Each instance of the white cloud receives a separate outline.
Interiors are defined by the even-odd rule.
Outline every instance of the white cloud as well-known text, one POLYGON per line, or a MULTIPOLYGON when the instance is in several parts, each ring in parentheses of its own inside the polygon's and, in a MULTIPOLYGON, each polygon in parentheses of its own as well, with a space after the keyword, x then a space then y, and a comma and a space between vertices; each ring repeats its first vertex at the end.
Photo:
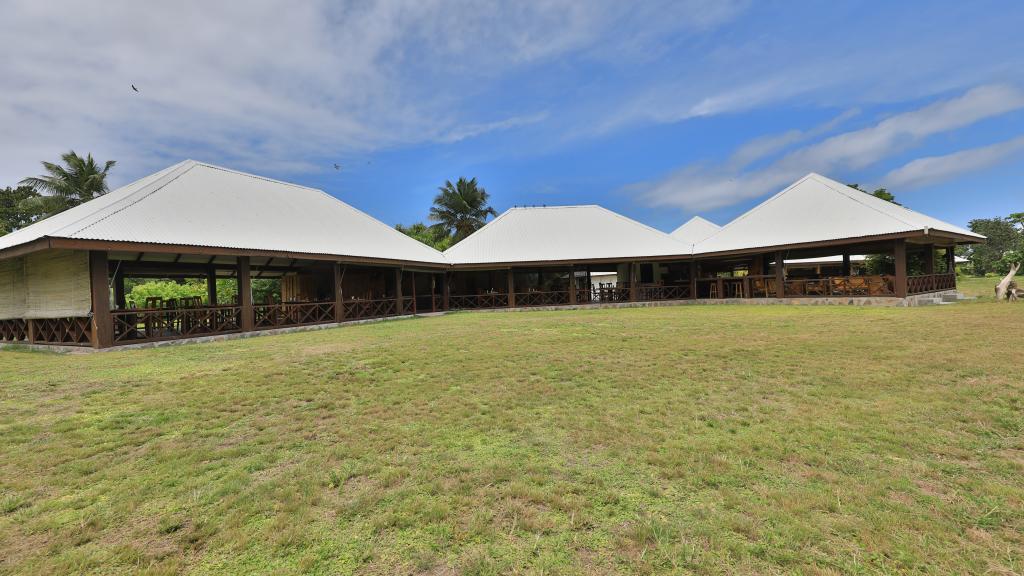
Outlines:
POLYGON ((919 144, 928 136, 953 130, 1024 107, 1024 92, 1009 86, 991 85, 975 88, 958 97, 934 103, 915 110, 896 115, 865 128, 836 135, 791 151, 760 169, 745 170, 733 163, 716 165, 694 164, 685 166, 656 181, 638 183, 627 188, 643 201, 653 206, 675 206, 690 210, 706 210, 727 206, 775 191, 809 172, 830 172, 863 168, 919 144))
POLYGON ((255 0, 244 2, 141 2, 118 0, 100 2, 14 0, 5 2, 0 27, 6 51, 0 61, 0 123, 5 135, 0 141, 0 182, 12 183, 39 170, 39 160, 51 159, 70 148, 119 161, 116 179, 143 174, 187 155, 260 171, 309 170, 310 160, 421 142, 451 142, 544 120, 546 109, 529 102, 497 115, 476 97, 509 74, 572 54, 620 48, 639 53, 666 34, 701 30, 732 17, 732 4, 702 0, 649 4, 638 10, 614 1, 549 0, 529 3, 480 3, 469 0, 393 0, 374 2, 255 0), (647 13, 649 25, 639 31, 635 13, 647 13))
POLYGON ((926 157, 916 159, 888 173, 884 179, 885 185, 894 188, 914 188, 946 181, 963 174, 994 166, 1024 151, 1024 136, 982 147, 960 151, 946 155, 926 157))

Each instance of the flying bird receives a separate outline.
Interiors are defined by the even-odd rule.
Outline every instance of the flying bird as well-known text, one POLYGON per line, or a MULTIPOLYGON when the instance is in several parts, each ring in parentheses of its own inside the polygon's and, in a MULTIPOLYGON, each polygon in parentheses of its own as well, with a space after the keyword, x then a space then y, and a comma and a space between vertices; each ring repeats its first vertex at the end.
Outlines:
POLYGON ((341 165, 337 164, 339 163, 334 163, 333 165, 336 171, 341 169, 341 165))
POLYGON ((134 86, 136 85, 132 84, 131 87, 135 92, 139 92, 139 90, 134 86))

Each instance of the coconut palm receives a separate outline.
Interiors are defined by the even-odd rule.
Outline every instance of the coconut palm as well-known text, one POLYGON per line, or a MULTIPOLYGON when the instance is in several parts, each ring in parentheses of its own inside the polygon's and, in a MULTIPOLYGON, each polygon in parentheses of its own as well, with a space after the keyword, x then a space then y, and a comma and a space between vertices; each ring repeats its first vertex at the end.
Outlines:
POLYGON ((106 180, 109 170, 117 163, 113 160, 105 162, 102 169, 89 153, 85 158, 78 156, 73 150, 60 156, 64 165, 42 161, 46 174, 21 180, 20 185, 31 187, 42 196, 32 200, 40 204, 41 212, 48 216, 58 213, 107 193, 109 189, 106 180))
POLYGON ((430 209, 429 219, 433 221, 449 235, 453 236, 453 243, 460 241, 485 225, 488 216, 496 216, 497 212, 488 205, 489 194, 481 187, 479 187, 475 178, 468 180, 460 177, 454 185, 451 181, 446 181, 445 185, 439 188, 440 193, 434 198, 434 206, 430 209))

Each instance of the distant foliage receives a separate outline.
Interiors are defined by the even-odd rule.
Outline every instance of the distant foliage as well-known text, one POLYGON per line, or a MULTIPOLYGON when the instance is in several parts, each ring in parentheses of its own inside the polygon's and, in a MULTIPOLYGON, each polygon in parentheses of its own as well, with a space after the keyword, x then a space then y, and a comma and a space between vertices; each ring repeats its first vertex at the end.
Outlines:
POLYGON ((1024 213, 1014 213, 1007 217, 971 220, 968 225, 971 231, 988 237, 986 242, 961 248, 960 255, 967 258, 970 262, 971 273, 980 276, 991 273, 1003 276, 1008 272, 1012 263, 1024 261, 1024 213))
POLYGON ((847 186, 897 205, 903 205, 895 201, 895 196, 889 192, 886 188, 878 188, 872 192, 861 189, 857 183, 853 183, 851 184, 847 184, 847 186))
MULTIPOLYGON (((138 308, 144 307, 147 297, 161 297, 165 300, 173 298, 178 299, 184 297, 202 297, 204 304, 210 304, 207 300, 207 288, 205 279, 185 279, 184 280, 160 279, 137 281, 139 280, 126 280, 126 301, 133 304, 138 308)), ((252 279, 253 302, 257 303, 270 302, 281 302, 280 281, 276 279, 252 279)), ((228 305, 236 302, 237 284, 236 279, 217 279, 217 297, 219 305, 228 305)))
POLYGON ((40 211, 33 201, 40 196, 31 186, 19 186, 15 188, 8 187, 0 190, 0 236, 5 235, 29 225, 41 216, 40 211))
POLYGON ((433 247, 438 250, 443 251, 452 246, 453 242, 452 236, 446 232, 444 228, 437 226, 429 226, 421 222, 417 222, 409 226, 404 226, 400 224, 394 228, 399 231, 423 243, 433 247))

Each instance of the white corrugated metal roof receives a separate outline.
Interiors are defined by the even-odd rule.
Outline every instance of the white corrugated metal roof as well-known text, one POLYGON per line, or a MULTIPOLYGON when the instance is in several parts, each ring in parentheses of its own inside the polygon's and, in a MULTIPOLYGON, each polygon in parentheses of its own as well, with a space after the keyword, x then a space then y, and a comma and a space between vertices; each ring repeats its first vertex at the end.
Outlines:
POLYGON ((984 237, 954 225, 938 220, 849 187, 817 174, 811 173, 726 225, 718 232, 695 245, 694 253, 699 254, 835 240, 918 231, 928 229, 948 232, 979 239, 984 237))
POLYGON ((322 191, 188 160, 113 191, 106 195, 0 238, 0 250, 45 237, 259 250, 373 258, 430 263, 447 263, 440 252, 413 239, 322 191))
POLYGON ((689 247, 662 232, 599 206, 597 205, 532 208, 511 208, 474 233, 446 251, 445 255, 452 264, 470 264, 585 260, 689 254, 689 247))
POLYGON ((699 216, 695 216, 669 234, 672 236, 672 237, 687 244, 695 244, 707 238, 722 228, 722 227, 699 216))

